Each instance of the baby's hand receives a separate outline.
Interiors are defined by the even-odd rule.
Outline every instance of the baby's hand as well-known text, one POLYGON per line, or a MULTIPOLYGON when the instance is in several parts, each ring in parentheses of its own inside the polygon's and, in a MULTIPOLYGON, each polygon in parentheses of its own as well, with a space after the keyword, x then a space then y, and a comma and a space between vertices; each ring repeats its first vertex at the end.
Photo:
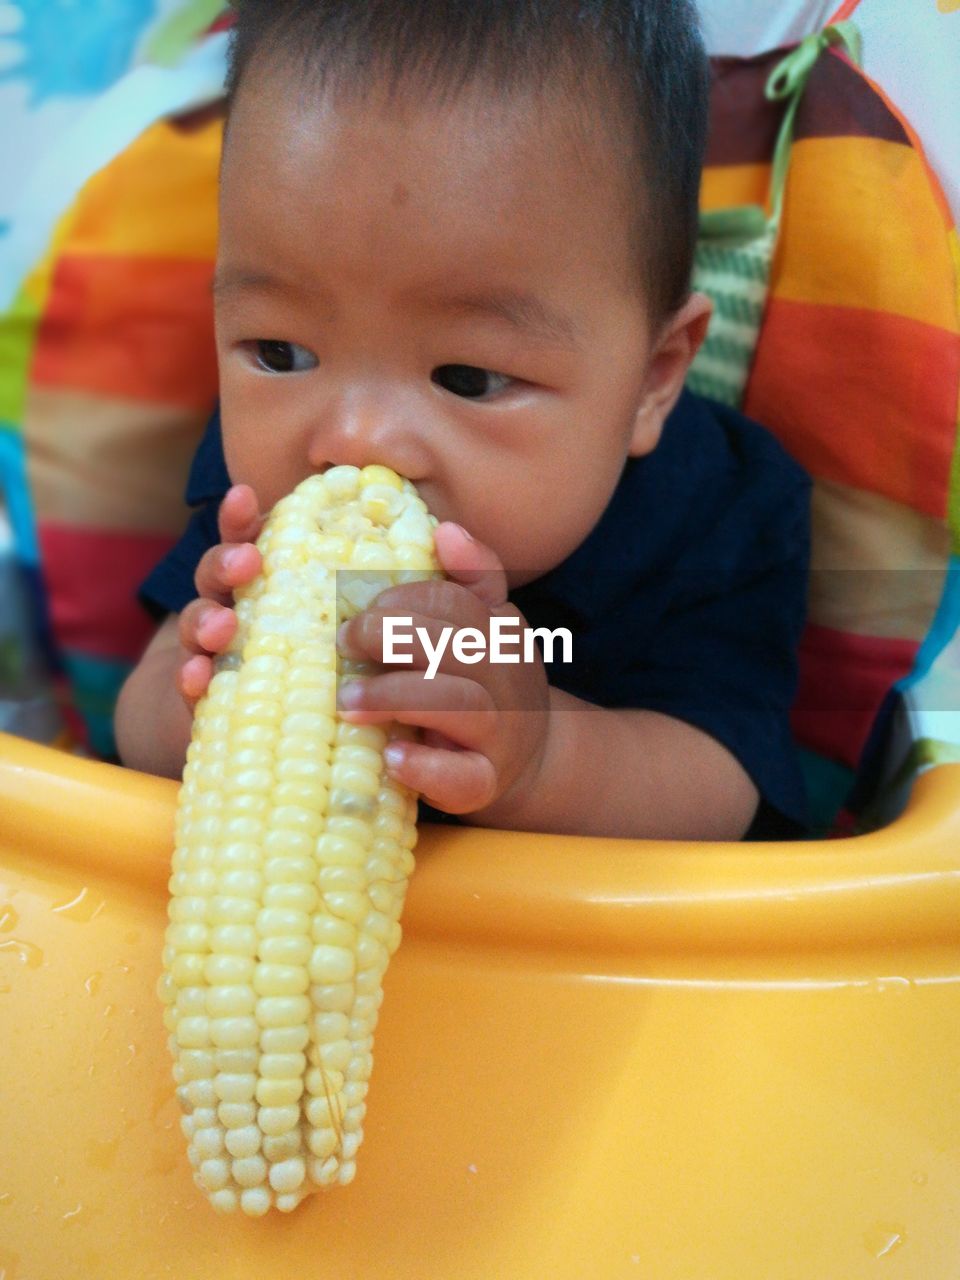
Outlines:
MULTIPOLYGON (((341 715, 353 723, 397 722, 421 728, 420 741, 397 740, 389 745, 386 756, 389 773, 443 811, 483 817, 481 811, 507 814, 516 796, 518 803, 535 781, 546 749, 549 720, 549 688, 541 658, 512 664, 491 662, 489 650, 492 617, 516 617, 521 625, 508 633, 521 639, 525 622, 515 607, 507 603, 507 583, 503 566, 494 552, 470 538, 461 527, 446 522, 436 529, 437 554, 450 580, 406 584, 383 591, 374 603, 342 628, 339 640, 341 651, 354 658, 384 662, 384 617, 412 617, 412 632, 424 627, 435 652, 443 627, 476 628, 487 638, 487 653, 476 664, 458 661, 449 642, 432 680, 425 677, 429 664, 426 648, 415 638, 412 647, 412 665, 398 667, 391 662, 383 673, 345 683, 340 692, 341 715)), ((510 652, 523 658, 523 648, 512 644, 510 652)))
POLYGON ((227 649, 235 633, 237 621, 232 605, 232 590, 256 578, 262 567, 261 555, 252 541, 259 535, 263 522, 254 490, 248 485, 234 485, 226 494, 220 508, 218 518, 221 543, 209 549, 199 561, 194 582, 200 597, 184 608, 179 617, 179 637, 185 659, 177 670, 178 689, 191 711, 206 690, 213 672, 213 658, 227 649))

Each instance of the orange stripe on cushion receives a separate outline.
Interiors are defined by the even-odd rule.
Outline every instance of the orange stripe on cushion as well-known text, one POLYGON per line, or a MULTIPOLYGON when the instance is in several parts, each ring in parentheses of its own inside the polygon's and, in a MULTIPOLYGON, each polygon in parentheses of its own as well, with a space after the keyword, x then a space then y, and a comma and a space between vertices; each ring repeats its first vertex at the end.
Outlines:
POLYGON ((800 646, 800 677, 799 690, 791 720, 793 732, 800 745, 851 767, 857 765, 876 716, 889 690, 912 669, 919 647, 914 641, 856 636, 808 624, 800 646))
POLYGON ((922 140, 908 119, 900 113, 898 108, 877 81, 864 74, 863 78, 877 96, 900 122, 911 145, 919 156, 928 176, 928 180, 933 196, 941 210, 944 221, 948 226, 953 226, 953 213, 939 178, 928 160, 922 140))
POLYGON ((212 260, 216 253, 218 164, 221 146, 222 121, 210 121, 202 128, 190 132, 165 122, 153 126, 87 183, 76 200, 74 225, 63 251, 73 254, 128 255, 139 257, 212 260))
POLYGON ((744 204, 757 204, 766 207, 770 191, 771 169, 770 164, 746 164, 704 168, 702 175, 700 198, 701 208, 705 210, 721 209, 744 204))
POLYGON ((151 637, 156 625, 136 600, 136 592, 142 580, 175 541, 167 536, 95 531, 62 524, 41 523, 39 534, 53 625, 58 643, 66 649, 102 658, 136 660, 151 637))
POLYGON ((38 385, 73 389, 186 408, 207 409, 215 399, 217 383, 210 282, 213 268, 210 262, 67 256, 58 261, 46 313, 41 323, 31 376, 38 385))
POLYGON ((960 377, 960 344, 954 336, 932 327, 877 311, 822 307, 773 298, 768 307, 743 410, 773 430, 790 451, 814 476, 869 490, 941 519, 945 516, 951 460, 956 433, 957 388, 960 377))
POLYGON ((820 138, 795 143, 785 197, 782 245, 771 282, 775 296, 792 300, 838 306, 866 307, 907 317, 960 334, 946 224, 919 154, 895 143, 865 138, 820 138))

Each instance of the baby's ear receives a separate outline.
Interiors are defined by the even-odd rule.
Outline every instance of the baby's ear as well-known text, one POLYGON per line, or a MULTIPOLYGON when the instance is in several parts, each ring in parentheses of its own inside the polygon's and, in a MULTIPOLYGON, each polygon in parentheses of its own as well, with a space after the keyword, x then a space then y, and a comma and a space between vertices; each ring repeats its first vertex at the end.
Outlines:
POLYGON ((630 445, 629 456, 637 457, 649 453, 658 443, 664 422, 679 398, 690 366, 705 337, 712 311, 712 303, 704 293, 692 293, 683 306, 668 318, 652 345, 630 445))

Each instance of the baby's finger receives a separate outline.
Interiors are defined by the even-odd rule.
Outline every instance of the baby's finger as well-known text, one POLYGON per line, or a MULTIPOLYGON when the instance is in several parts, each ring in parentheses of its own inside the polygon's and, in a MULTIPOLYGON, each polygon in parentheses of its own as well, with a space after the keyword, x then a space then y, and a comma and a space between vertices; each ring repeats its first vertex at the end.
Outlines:
POLYGON ((465 586, 476 596, 491 608, 497 608, 506 602, 508 590, 506 574, 500 559, 492 549, 477 541, 460 525, 445 521, 435 530, 435 544, 438 557, 448 577, 465 586))
POLYGON ((395 740, 385 748, 385 761, 388 774, 397 781, 417 792, 433 806, 451 814, 470 813, 491 803, 496 795, 496 773, 490 760, 480 752, 444 750, 405 740, 395 740))
POLYGON ((234 589, 253 580, 262 569, 262 558, 256 546, 249 542, 219 544, 205 552, 198 565, 195 575, 195 585, 200 596, 224 604, 232 604, 234 589))
POLYGON ((438 675, 434 680, 426 680, 412 672, 392 672, 365 678, 353 679, 341 685, 338 694, 338 710, 345 721, 352 723, 383 723, 393 721, 439 733, 452 744, 474 750, 489 741, 496 728, 498 714, 487 691, 473 680, 453 675, 438 675))
POLYGON ((198 654, 191 657, 183 664, 178 674, 178 687, 181 694, 189 706, 193 707, 206 691, 212 676, 213 667, 211 659, 207 656, 198 654))
MULTIPOLYGON (((476 614, 469 610, 462 612, 455 626, 446 620, 457 615, 421 612, 402 605, 402 611, 380 607, 381 596, 375 604, 341 625, 337 635, 337 647, 342 656, 356 660, 370 660, 381 663, 391 671, 425 671, 432 682, 438 673, 466 674, 481 684, 501 683, 484 658, 489 644, 489 613, 464 589, 448 582, 416 585, 456 592, 473 606, 476 614)), ((434 599, 425 603, 430 610, 438 605, 434 599)))
POLYGON ((178 627, 180 642, 185 649, 194 654, 221 653, 228 647, 236 632, 237 618, 233 609, 222 606, 209 599, 196 599, 186 606, 179 616, 178 627))
POLYGON ((454 624, 459 627, 473 626, 482 629, 488 627, 491 611, 467 586, 446 579, 435 578, 386 588, 380 592, 370 606, 356 617, 362 619, 377 615, 381 617, 390 616, 423 615, 442 624, 454 624))
POLYGON ((250 485, 242 484, 232 485, 221 502, 218 519, 221 541, 225 543, 242 543, 255 541, 262 529, 264 518, 260 511, 255 492, 250 485))

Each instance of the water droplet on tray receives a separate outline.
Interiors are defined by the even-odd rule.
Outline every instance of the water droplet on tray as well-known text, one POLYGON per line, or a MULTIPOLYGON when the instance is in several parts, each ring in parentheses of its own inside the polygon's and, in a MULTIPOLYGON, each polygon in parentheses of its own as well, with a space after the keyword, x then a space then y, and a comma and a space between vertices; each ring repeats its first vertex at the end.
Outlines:
POLYGON ((15 1254, 4 1249, 0 1249, 0 1280, 20 1280, 21 1274, 19 1267, 20 1260, 19 1255, 15 1254))
POLYGON ((55 905, 51 908, 54 913, 60 914, 74 921, 86 923, 94 919, 103 909, 105 905, 105 900, 95 898, 87 887, 82 887, 79 892, 66 902, 55 905))
POLYGON ((890 1256, 904 1244, 906 1239, 906 1231, 902 1227, 885 1224, 878 1224, 864 1235, 864 1243, 869 1252, 876 1258, 880 1259, 890 1256))
POLYGON ((42 950, 33 944, 17 938, 11 938, 0 943, 0 952, 9 952, 16 955, 22 964, 30 968, 39 968, 43 962, 44 954, 42 950))

